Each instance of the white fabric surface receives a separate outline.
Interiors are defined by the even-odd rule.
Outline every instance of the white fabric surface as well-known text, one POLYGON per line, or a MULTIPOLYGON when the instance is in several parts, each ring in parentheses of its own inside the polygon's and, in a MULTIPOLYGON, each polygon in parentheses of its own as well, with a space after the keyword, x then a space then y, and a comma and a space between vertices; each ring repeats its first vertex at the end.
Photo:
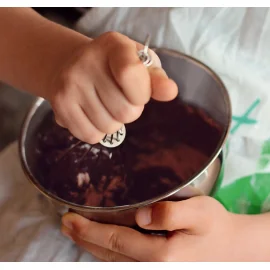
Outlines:
POLYGON ((0 211, 1 215, 0 222, 0 261, 92 261, 96 261, 90 254, 81 250, 69 240, 63 236, 60 231, 61 220, 59 215, 53 209, 51 204, 37 191, 25 177, 21 168, 18 152, 18 147, 17 143, 13 143, 0 154, 0 211))
MULTIPOLYGON (((151 33, 152 37, 151 45, 157 47, 165 47, 190 54, 206 63, 220 75, 228 88, 232 99, 233 110, 235 114, 241 114, 246 106, 256 98, 260 98, 261 102, 257 109, 253 111, 251 117, 258 119, 258 124, 252 129, 242 125, 233 139, 238 146, 244 143, 249 145, 252 150, 270 135, 270 123, 269 119, 270 107, 268 94, 269 90, 270 62, 268 51, 270 47, 270 20, 269 9, 249 8, 110 8, 93 8, 78 22, 77 29, 91 36, 96 36, 106 31, 113 30, 121 32, 139 41, 143 42, 147 33, 151 33)), ((59 231, 60 219, 48 204, 26 180, 20 167, 17 150, 17 144, 13 144, 0 154, 0 208, 1 212, 0 229, 1 234, 0 249, 0 261, 89 261, 94 260, 91 256, 75 247, 71 242, 63 237, 59 231)), ((242 169, 226 171, 228 181, 234 178, 239 171, 254 170, 253 154, 255 150, 246 151, 243 155, 243 148, 235 147, 233 152, 228 153, 236 158, 230 160, 233 164, 237 158, 244 164, 242 169)))

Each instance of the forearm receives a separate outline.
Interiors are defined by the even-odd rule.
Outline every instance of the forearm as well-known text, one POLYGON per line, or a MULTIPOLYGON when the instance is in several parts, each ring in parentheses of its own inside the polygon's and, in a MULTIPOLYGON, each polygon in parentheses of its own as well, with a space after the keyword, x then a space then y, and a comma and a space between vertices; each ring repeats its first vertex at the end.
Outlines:
POLYGON ((270 213, 264 213, 266 214, 254 215, 235 215, 238 220, 238 225, 241 229, 239 233, 237 241, 239 244, 235 250, 235 253, 238 253, 238 256, 243 256, 243 261, 270 261, 270 213))
POLYGON ((90 41, 90 39, 74 31, 52 22, 44 18, 30 8, 0 8, 0 40, 0 80, 12 85, 17 88, 39 96, 43 96, 54 76, 60 70, 61 66, 74 49, 90 41))

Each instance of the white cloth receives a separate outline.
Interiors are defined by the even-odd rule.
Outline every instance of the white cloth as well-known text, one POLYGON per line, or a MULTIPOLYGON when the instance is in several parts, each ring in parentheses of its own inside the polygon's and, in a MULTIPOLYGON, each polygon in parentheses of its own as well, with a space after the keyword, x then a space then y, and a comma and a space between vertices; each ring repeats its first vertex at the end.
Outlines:
MULTIPOLYGON (((249 117, 256 118, 258 122, 253 129, 246 125, 242 125, 232 139, 236 145, 229 154, 230 159, 225 174, 227 181, 232 181, 239 174, 247 174, 255 170, 254 155, 264 140, 268 139, 270 132, 270 123, 269 119, 270 111, 269 97, 270 83, 270 59, 268 51, 270 47, 270 20, 269 9, 265 8, 94 8, 85 14, 83 18, 77 23, 77 29, 90 36, 96 36, 106 31, 112 30, 121 32, 139 41, 143 42, 147 33, 151 33, 152 37, 151 45, 157 47, 163 47, 180 51, 191 55, 206 63, 220 75, 229 90, 235 115, 241 115, 249 104, 259 97, 260 104, 249 117), (239 160, 242 165, 237 168, 232 165, 239 160), (240 147, 242 145, 249 147, 240 147)), ((62 236, 59 230, 60 224, 60 219, 50 206, 27 181, 20 167, 17 150, 17 144, 13 144, 0 154, 0 208, 1 212, 0 229, 1 234, 0 249, 0 261, 88 261, 95 260, 89 254, 83 252, 62 236)))
POLYGON ((92 261, 96 261, 90 254, 82 250, 61 234, 60 230, 61 222, 61 218, 54 210, 52 206, 36 189, 25 177, 21 167, 18 152, 18 146, 16 142, 0 153, 0 211, 1 215, 0 222, 0 261, 92 261))

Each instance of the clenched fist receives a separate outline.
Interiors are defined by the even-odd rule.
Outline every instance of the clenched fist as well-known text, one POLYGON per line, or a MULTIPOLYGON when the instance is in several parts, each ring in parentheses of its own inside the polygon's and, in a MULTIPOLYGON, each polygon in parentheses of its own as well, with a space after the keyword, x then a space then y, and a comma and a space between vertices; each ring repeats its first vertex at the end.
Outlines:
POLYGON ((141 61, 138 56, 138 51, 143 49, 143 45, 138 43, 119 33, 115 32, 108 32, 93 40, 88 43, 76 48, 63 65, 59 73, 55 75, 50 90, 46 93, 45 98, 49 100, 55 113, 57 123, 66 128, 76 137, 81 140, 93 144, 99 142, 106 134, 110 134, 115 132, 121 128, 123 124, 132 122, 140 116, 143 110, 145 105, 151 97, 160 101, 169 101, 176 97, 178 91, 176 83, 169 78, 161 67, 160 61, 158 57, 153 51, 148 50, 153 60, 152 66, 147 68, 141 61))

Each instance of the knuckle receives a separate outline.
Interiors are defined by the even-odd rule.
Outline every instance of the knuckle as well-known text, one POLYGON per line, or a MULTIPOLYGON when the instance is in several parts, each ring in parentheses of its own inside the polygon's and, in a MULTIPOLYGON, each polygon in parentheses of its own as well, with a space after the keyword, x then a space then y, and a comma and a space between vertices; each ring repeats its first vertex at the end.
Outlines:
POLYGON ((121 33, 114 31, 110 31, 106 32, 99 37, 105 42, 108 43, 108 42, 110 43, 114 43, 116 42, 124 37, 121 33))
POLYGON ((113 31, 109 31, 105 32, 102 36, 108 38, 115 38, 120 36, 121 34, 119 32, 113 31))
POLYGON ((51 100, 51 105, 53 109, 57 112, 61 111, 61 109, 63 106, 63 100, 64 96, 63 91, 57 91, 53 96, 51 100))
POLYGON ((84 224, 79 226, 78 224, 75 228, 76 229, 76 233, 79 238, 78 240, 80 239, 84 240, 88 238, 89 233, 89 229, 87 225, 84 224))
POLYGON ((109 250, 105 250, 104 252, 105 252, 104 256, 106 261, 109 262, 117 262, 116 254, 113 252, 109 250))
POLYGON ((109 235, 109 239, 108 241, 109 245, 109 249, 116 252, 121 252, 123 250, 123 246, 120 240, 120 238, 118 234, 114 231, 109 235))
POLYGON ((149 73, 141 63, 135 64, 125 64, 115 69, 114 74, 116 80, 122 89, 122 90, 125 95, 133 105, 145 105, 149 100, 151 96, 151 85, 149 73), (129 89, 134 89, 134 85, 137 85, 136 94, 129 89))
POLYGON ((74 86, 78 81, 78 74, 76 69, 76 65, 74 63, 72 66, 67 68, 62 72, 61 77, 62 84, 63 89, 68 90, 74 86))
POLYGON ((132 78, 132 77, 136 78, 139 71, 139 65, 135 64, 136 65, 125 64, 123 65, 121 65, 115 73, 116 79, 119 83, 120 85, 124 87, 124 86, 129 85, 130 81, 132 78))

